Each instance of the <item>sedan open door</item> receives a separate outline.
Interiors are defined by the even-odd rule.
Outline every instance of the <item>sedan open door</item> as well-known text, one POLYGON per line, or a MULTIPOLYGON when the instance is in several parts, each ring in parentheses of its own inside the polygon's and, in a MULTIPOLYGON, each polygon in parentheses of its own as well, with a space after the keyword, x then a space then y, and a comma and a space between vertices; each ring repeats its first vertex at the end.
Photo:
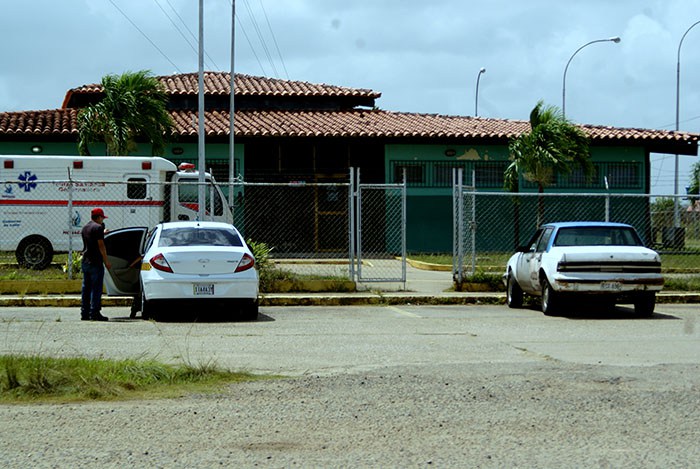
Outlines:
POLYGON ((131 227, 117 230, 106 233, 104 240, 108 258, 113 268, 105 272, 104 284, 108 296, 136 296, 140 289, 140 276, 141 260, 145 239, 148 231, 147 227, 131 227))

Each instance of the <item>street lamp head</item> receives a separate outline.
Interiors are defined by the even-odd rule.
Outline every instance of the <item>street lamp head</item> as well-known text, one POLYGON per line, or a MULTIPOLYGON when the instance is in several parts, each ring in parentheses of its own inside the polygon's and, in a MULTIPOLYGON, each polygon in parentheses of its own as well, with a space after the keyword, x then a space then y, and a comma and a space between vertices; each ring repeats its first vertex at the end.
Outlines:
POLYGON ((621 38, 616 36, 614 37, 609 38, 609 41, 611 41, 615 43, 619 43, 621 40, 621 38))
POLYGON ((480 74, 482 74, 486 72, 486 68, 484 68, 482 67, 479 71, 480 74))

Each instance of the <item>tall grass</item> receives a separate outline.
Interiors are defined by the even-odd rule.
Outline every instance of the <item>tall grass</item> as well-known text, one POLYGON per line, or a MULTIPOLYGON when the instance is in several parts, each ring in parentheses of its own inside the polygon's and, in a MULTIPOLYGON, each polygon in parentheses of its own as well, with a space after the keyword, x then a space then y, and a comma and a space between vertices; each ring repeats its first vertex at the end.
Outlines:
POLYGON ((189 392, 210 392, 230 383, 262 378, 251 374, 227 371, 214 366, 170 365, 150 360, 112 360, 81 358, 55 358, 36 355, 13 354, 0 356, 0 401, 5 403, 35 401, 73 401, 173 397, 189 392))

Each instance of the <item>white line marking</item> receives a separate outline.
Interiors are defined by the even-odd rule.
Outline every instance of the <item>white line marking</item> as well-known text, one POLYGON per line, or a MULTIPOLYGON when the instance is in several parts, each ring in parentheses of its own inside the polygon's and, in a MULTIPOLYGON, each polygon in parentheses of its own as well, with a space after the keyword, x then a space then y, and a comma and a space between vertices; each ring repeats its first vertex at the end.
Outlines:
POLYGON ((421 316, 404 310, 395 306, 387 306, 387 308, 401 315, 414 318, 420 318, 421 316))

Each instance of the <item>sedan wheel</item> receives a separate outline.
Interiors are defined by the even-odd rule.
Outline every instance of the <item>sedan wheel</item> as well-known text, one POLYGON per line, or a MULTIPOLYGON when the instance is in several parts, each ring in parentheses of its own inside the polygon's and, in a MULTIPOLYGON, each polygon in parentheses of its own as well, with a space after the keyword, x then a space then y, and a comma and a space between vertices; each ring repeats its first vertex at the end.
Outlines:
POLYGON ((518 308, 522 307, 523 303, 523 291, 513 277, 510 272, 507 278, 507 305, 511 308, 518 308))
POLYGON ((557 293, 553 289, 546 278, 542 280, 542 298, 541 302, 542 312, 546 315, 550 316, 555 315, 558 308, 558 297, 557 293))
POLYGON ((257 300, 252 300, 245 304, 242 308, 242 316, 243 320, 248 321, 254 321, 258 319, 259 309, 259 304, 257 300))
POLYGON ((153 308, 152 303, 147 300, 143 288, 143 284, 141 284, 141 316, 144 320, 153 318, 153 308))

